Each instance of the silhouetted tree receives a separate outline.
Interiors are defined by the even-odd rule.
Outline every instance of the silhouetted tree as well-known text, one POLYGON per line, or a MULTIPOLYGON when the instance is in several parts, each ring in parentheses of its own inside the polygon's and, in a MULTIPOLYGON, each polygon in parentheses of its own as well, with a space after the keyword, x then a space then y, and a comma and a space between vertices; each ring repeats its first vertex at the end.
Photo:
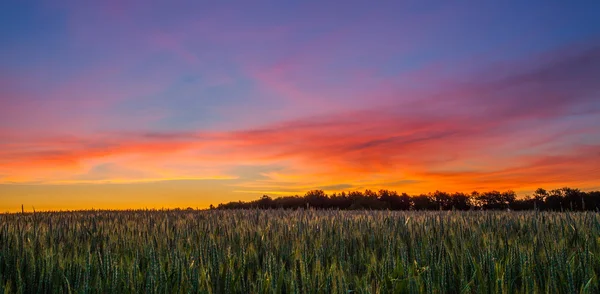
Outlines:
POLYGON ((430 196, 425 194, 421 194, 412 198, 412 206, 414 210, 434 210, 438 209, 438 208, 435 202, 430 196))
POLYGON ((380 190, 378 193, 379 201, 385 203, 385 208, 393 210, 406 210, 410 209, 411 205, 411 201, 410 196, 404 193, 402 195, 398 195, 396 191, 384 190, 380 190))
POLYGON ((488 192, 478 193, 475 199, 479 207, 486 210, 494 210, 505 209, 509 208, 512 203, 516 199, 516 194, 512 191, 503 192, 503 193, 496 191, 490 191, 488 192))
POLYGON ((516 194, 514 191, 510 190, 506 191, 501 193, 501 201, 505 209, 506 208, 510 208, 516 199, 516 194))
POLYGON ((329 208, 327 204, 327 198, 328 198, 326 194, 323 190, 312 190, 308 192, 307 192, 304 198, 307 202, 309 207, 318 208, 329 208))
POLYGON ((450 210, 452 207, 452 200, 450 194, 445 192, 437 191, 430 197, 434 200, 436 205, 436 209, 441 210, 450 210))
POLYGON ((457 210, 468 210, 472 207, 471 206, 470 196, 464 193, 455 193, 451 195, 451 208, 457 210))
POLYGON ((527 196, 518 200, 514 191, 497 192, 499 191, 478 192, 474 191, 470 195, 463 193, 449 193, 441 191, 411 197, 405 193, 399 194, 395 191, 380 189, 377 193, 371 190, 334 193, 329 197, 323 190, 310 190, 303 197, 295 196, 289 196, 273 199, 267 195, 263 195, 260 199, 248 202, 232 202, 217 205, 217 209, 248 209, 252 208, 267 209, 350 209, 431 210, 467 210, 471 209, 494 210, 508 209, 521 210, 531 210, 535 209, 544 210, 564 211, 568 210, 579 211, 587 210, 600 211, 600 191, 585 192, 578 189, 564 188, 548 191, 540 188, 533 193, 532 197, 527 196))
POLYGON ((541 207, 540 205, 536 205, 536 199, 529 196, 527 196, 522 199, 515 199, 511 205, 511 209, 516 210, 533 210, 537 208, 539 209, 541 207))
POLYGON ((563 194, 561 190, 557 189, 553 190, 551 190, 546 197, 545 196, 544 203, 545 209, 549 210, 558 211, 564 210, 564 207, 562 207, 563 194))
POLYGON ((263 195, 261 199, 257 202, 257 207, 262 209, 275 208, 273 207, 272 206, 273 202, 272 198, 267 195, 263 195))
POLYGON ((570 210, 579 211, 583 210, 585 205, 584 200, 584 193, 578 189, 574 189, 566 187, 561 189, 564 198, 562 206, 566 208, 566 210, 570 210))
POLYGON ((600 191, 591 191, 593 192, 589 192, 584 195, 584 200, 585 210, 598 211, 600 211, 600 191))
POLYGON ((533 196, 535 208, 539 210, 544 210, 545 208, 545 200, 548 195, 548 193, 545 189, 541 188, 539 188, 534 192, 533 196))

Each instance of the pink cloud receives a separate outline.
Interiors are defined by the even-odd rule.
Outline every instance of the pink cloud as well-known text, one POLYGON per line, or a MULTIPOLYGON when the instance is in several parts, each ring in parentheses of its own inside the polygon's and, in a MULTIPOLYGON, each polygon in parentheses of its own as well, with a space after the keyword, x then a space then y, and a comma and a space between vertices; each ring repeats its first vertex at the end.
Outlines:
POLYGON ((215 132, 206 131, 176 132, 126 132, 100 133, 69 137, 48 136, 35 138, 22 135, 8 134, 11 143, 0 152, 0 175, 17 171, 28 172, 33 177, 37 170, 52 168, 74 168, 85 162, 134 156, 149 169, 160 170, 166 162, 194 165, 221 174, 224 168, 239 165, 284 165, 281 171, 265 173, 265 178, 239 184, 241 188, 261 191, 279 186, 291 190, 313 186, 328 186, 347 183, 358 183, 365 186, 384 186, 402 180, 414 190, 431 190, 431 184, 442 189, 465 190, 484 187, 499 189, 531 188, 533 184, 556 185, 576 184, 582 186, 590 186, 598 175, 600 135, 595 127, 597 111, 578 116, 579 121, 569 121, 569 116, 579 109, 594 109, 598 104, 593 98, 598 92, 597 78, 600 74, 600 50, 593 49, 576 54, 565 55, 549 64, 531 68, 527 66, 515 68, 515 74, 477 83, 451 85, 445 92, 375 109, 355 111, 346 110, 269 124, 260 128, 215 132), (596 138, 584 143, 582 138, 596 138), (530 132, 525 128, 538 128, 530 132))

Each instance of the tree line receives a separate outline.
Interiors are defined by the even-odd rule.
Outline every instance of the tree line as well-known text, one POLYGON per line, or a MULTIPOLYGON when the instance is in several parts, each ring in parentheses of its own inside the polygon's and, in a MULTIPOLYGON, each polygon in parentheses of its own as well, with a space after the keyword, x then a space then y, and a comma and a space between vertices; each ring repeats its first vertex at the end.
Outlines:
MULTIPOLYGON (((408 194, 389 190, 381 190, 377 192, 370 190, 335 193, 328 195, 322 190, 310 190, 303 196, 290 196, 275 198, 265 195, 259 199, 247 202, 232 202, 219 204, 216 209, 297 209, 301 208, 353 210, 365 209, 369 210, 509 210, 581 211, 600 211, 600 191, 592 191, 588 192, 566 187, 549 191, 539 187, 533 194, 518 199, 516 193, 510 190, 502 192, 496 191, 464 193, 459 192, 453 193, 438 191, 432 193, 409 196, 408 194)), ((211 209, 215 209, 215 207, 211 205, 211 209)))

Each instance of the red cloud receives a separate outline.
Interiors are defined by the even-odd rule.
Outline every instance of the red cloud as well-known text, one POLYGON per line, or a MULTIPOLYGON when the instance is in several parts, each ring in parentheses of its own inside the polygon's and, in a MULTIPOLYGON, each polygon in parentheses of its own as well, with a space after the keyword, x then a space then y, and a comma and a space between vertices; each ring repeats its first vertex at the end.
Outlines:
POLYGON ((455 85, 440 94, 382 108, 360 111, 346 111, 272 124, 255 129, 219 132, 172 132, 104 133, 80 137, 20 138, 6 135, 0 157, 0 174, 10 174, 14 171, 28 171, 34 176, 38 168, 75 166, 82 161, 112 156, 129 155, 142 157, 146 165, 169 160, 209 167, 230 166, 241 164, 284 164, 288 168, 265 179, 241 184, 255 189, 280 185, 299 186, 327 186, 358 182, 373 186, 381 186, 402 179, 414 182, 415 189, 432 190, 431 185, 441 189, 510 188, 529 187, 534 184, 566 184, 591 185, 598 176, 600 136, 596 117, 599 107, 596 97, 600 75, 600 49, 592 49, 579 54, 565 56, 560 60, 530 69, 517 68, 511 76, 465 85, 455 85), (577 120, 570 119, 572 114, 577 114, 577 120))

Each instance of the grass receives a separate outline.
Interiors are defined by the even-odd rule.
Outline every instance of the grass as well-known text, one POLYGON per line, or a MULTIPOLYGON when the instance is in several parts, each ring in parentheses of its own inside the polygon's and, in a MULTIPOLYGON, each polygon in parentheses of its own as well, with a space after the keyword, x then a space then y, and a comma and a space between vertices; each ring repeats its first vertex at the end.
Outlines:
POLYGON ((0 292, 10 293, 347 293, 599 293, 600 253, 600 215, 595 213, 505 212, 417 212, 244 210, 240 211, 172 211, 84 212, 22 214, 0 214, 0 292))

